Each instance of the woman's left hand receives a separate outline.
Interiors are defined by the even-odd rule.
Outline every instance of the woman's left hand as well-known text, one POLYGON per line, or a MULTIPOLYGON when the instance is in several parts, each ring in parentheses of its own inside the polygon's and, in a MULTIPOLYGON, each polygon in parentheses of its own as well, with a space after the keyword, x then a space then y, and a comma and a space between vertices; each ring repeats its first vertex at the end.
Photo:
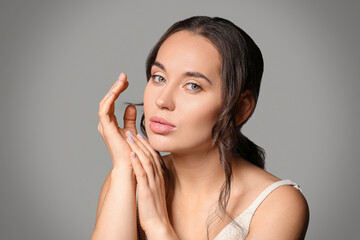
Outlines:
POLYGON ((165 184, 159 157, 156 152, 147 141, 146 139, 139 134, 135 136, 129 131, 126 132, 128 142, 132 150, 130 157, 138 185, 138 207, 140 224, 148 239, 177 239, 176 235, 170 223, 167 210, 165 191, 165 184))

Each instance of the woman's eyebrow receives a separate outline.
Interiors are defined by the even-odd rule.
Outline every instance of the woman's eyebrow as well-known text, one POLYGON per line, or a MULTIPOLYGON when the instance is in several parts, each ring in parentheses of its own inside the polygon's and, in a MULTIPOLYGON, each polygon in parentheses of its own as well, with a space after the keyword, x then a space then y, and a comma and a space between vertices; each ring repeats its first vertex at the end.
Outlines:
POLYGON ((156 60, 153 64, 154 67, 154 65, 158 67, 164 71, 166 72, 166 70, 164 66, 164 65, 157 61, 156 60))
MULTIPOLYGON (((186 72, 183 74, 185 77, 189 77, 202 78, 204 79, 212 85, 212 82, 204 75, 198 72, 186 72)), ((158 67, 164 71, 166 72, 166 69, 164 65, 157 61, 156 60, 153 64, 154 67, 154 65, 158 67)))
POLYGON ((210 85, 212 85, 212 83, 207 77, 202 74, 198 72, 188 72, 184 73, 184 76, 189 77, 203 78, 204 79, 208 82, 209 82, 210 85))

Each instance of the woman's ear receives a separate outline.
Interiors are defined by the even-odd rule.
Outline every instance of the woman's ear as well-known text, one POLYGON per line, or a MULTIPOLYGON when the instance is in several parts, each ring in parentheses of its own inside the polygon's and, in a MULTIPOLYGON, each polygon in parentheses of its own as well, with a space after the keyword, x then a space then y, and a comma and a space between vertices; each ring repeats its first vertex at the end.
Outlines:
POLYGON ((253 97, 253 96, 249 90, 246 90, 241 96, 240 102, 238 106, 238 113, 236 117, 236 125, 238 126, 246 121, 250 116, 255 106, 255 101, 253 97))

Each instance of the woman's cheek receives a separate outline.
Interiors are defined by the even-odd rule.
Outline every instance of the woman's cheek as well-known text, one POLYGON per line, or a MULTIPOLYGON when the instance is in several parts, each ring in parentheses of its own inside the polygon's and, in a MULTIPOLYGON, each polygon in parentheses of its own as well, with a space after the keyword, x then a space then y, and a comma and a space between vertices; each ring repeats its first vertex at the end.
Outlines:
POLYGON ((147 84, 144 91, 143 101, 144 107, 144 112, 146 107, 150 102, 150 101, 149 97, 152 95, 149 95, 149 89, 150 91, 149 86, 149 84, 147 84))

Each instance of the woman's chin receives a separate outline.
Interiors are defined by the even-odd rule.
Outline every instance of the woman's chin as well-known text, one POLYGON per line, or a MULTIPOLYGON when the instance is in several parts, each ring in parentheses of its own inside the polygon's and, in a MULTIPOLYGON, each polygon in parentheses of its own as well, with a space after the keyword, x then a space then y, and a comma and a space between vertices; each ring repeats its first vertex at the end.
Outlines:
POLYGON ((164 144, 161 144, 157 141, 153 141, 149 140, 149 142, 153 149, 160 152, 171 152, 171 149, 167 146, 165 145, 164 147, 164 144))

